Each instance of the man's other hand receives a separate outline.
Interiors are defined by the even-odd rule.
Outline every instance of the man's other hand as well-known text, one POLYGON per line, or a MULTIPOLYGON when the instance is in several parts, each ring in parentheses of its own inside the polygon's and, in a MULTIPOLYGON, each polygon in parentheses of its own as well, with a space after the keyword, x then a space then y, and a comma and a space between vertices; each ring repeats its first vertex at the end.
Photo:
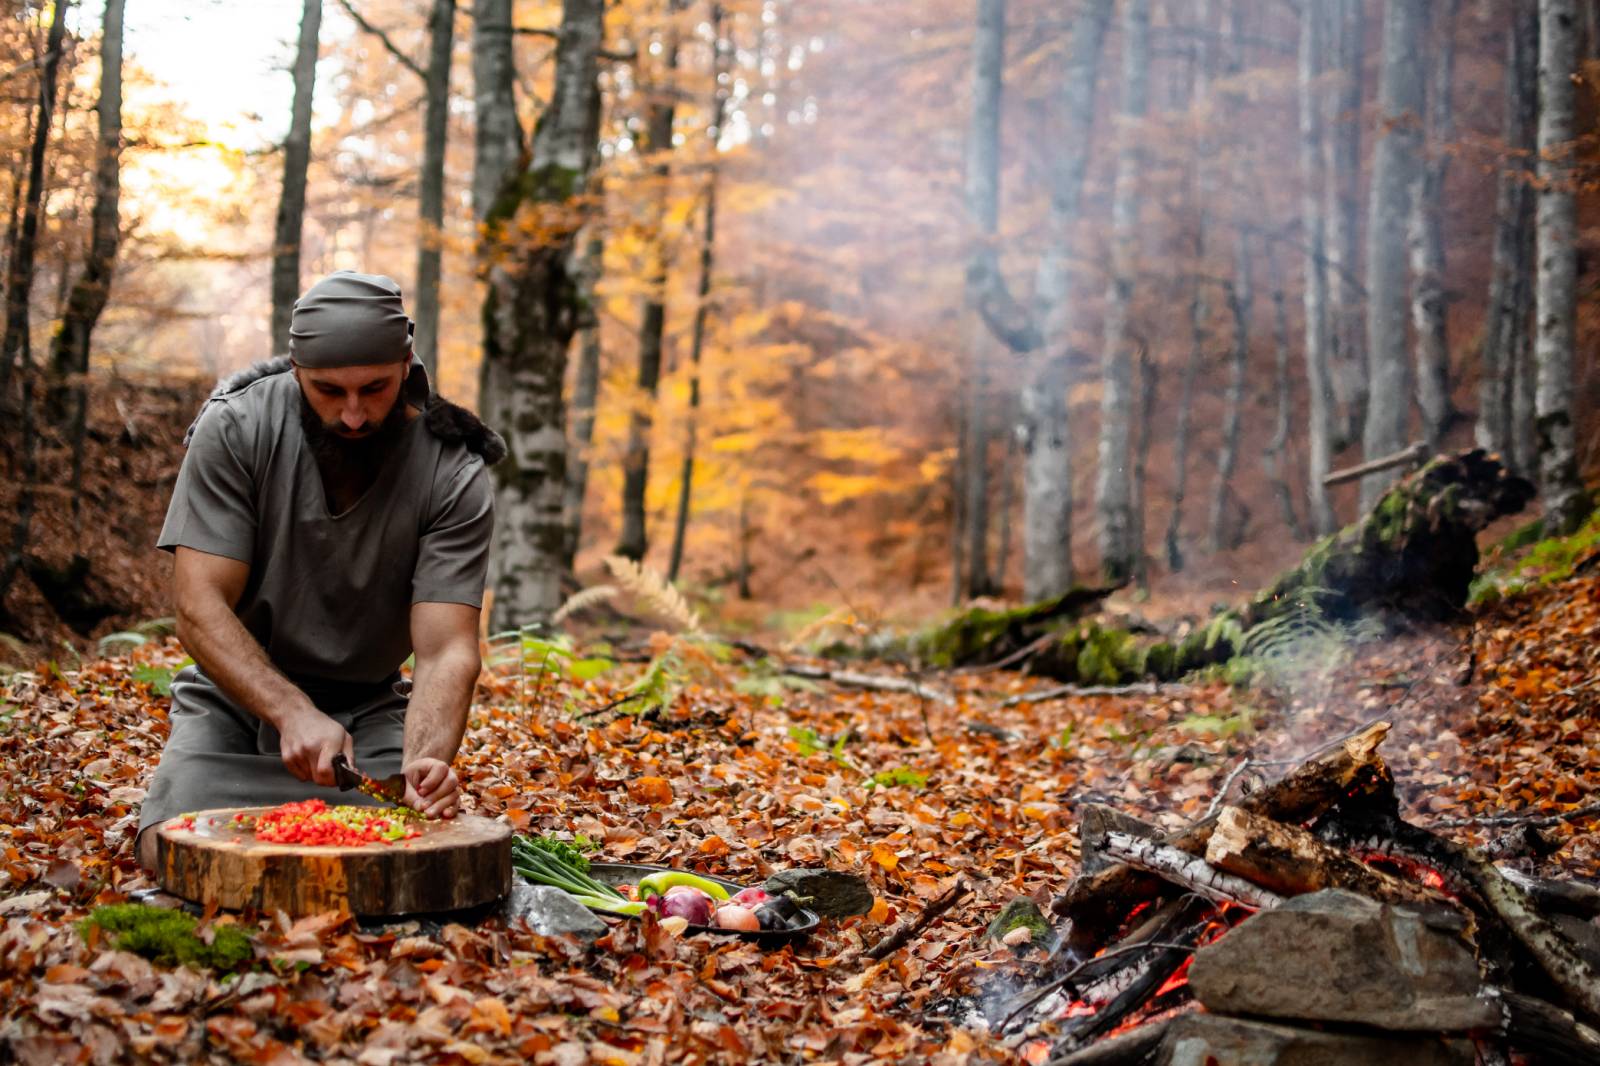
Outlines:
POLYGON ((353 761, 353 738, 339 723, 314 707, 283 720, 279 725, 281 758, 286 768, 296 778, 325 786, 336 785, 332 765, 333 758, 342 752, 348 761, 353 761))
POLYGON ((425 757, 411 761, 402 769, 407 783, 405 804, 430 818, 449 818, 455 816, 459 800, 459 783, 451 765, 438 759, 425 757))

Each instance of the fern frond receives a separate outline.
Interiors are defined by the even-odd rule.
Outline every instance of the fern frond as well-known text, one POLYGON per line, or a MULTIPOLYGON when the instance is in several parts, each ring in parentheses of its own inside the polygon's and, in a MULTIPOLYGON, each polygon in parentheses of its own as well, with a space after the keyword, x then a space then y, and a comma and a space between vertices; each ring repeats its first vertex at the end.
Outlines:
POLYGON ((576 592, 564 602, 551 618, 552 624, 559 624, 567 618, 578 612, 611 600, 620 594, 621 589, 614 585, 597 585, 576 592))
POLYGON ((658 572, 642 564, 617 555, 611 555, 604 558, 604 563, 621 589, 659 621, 669 624, 684 632, 697 632, 702 622, 698 614, 679 590, 673 586, 658 572))

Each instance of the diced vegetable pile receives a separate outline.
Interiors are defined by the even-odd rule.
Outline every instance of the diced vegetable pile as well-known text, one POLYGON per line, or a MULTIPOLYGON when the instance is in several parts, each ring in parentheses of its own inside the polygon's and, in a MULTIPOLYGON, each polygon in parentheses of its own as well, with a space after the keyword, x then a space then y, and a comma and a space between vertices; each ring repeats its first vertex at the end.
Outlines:
POLYGON ((387 843, 420 836, 421 832, 415 823, 422 817, 418 813, 402 807, 380 808, 353 806, 328 806, 321 798, 287 803, 256 816, 239 813, 234 815, 233 822, 237 827, 253 830, 256 840, 265 842, 333 846, 357 846, 372 843, 387 843))

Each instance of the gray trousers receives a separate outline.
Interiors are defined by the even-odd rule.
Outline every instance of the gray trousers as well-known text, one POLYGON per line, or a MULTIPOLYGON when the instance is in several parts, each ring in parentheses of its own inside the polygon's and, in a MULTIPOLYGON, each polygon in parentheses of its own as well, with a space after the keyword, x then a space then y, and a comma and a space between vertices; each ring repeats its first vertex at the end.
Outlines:
MULTIPOLYGON (((331 805, 378 805, 359 791, 344 792, 294 778, 282 763, 277 729, 236 706, 195 666, 182 669, 173 680, 170 734, 141 808, 139 832, 184 813, 214 808, 278 805, 318 797, 331 805)), ((315 704, 352 734, 355 766, 369 776, 382 777, 399 772, 403 755, 403 728, 406 700, 386 681, 374 686, 302 686, 315 704)))

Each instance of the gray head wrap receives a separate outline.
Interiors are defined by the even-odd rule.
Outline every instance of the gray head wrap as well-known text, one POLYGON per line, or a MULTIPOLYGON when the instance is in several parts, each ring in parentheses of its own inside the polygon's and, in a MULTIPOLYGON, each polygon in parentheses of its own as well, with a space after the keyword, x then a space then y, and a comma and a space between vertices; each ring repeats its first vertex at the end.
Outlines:
MULTIPOLYGON (((314 369, 328 369, 405 361, 411 357, 414 324, 404 313, 399 285, 387 276, 341 270, 310 287, 295 303, 291 317, 289 354, 295 364, 314 369)), ((426 398, 429 389, 426 374, 420 362, 414 362, 406 382, 408 399, 426 398)))
POLYGON ((295 303, 291 317, 289 354, 296 364, 317 370, 401 361, 410 357, 413 325, 404 312, 399 286, 387 276, 338 271, 312 286, 295 303))

